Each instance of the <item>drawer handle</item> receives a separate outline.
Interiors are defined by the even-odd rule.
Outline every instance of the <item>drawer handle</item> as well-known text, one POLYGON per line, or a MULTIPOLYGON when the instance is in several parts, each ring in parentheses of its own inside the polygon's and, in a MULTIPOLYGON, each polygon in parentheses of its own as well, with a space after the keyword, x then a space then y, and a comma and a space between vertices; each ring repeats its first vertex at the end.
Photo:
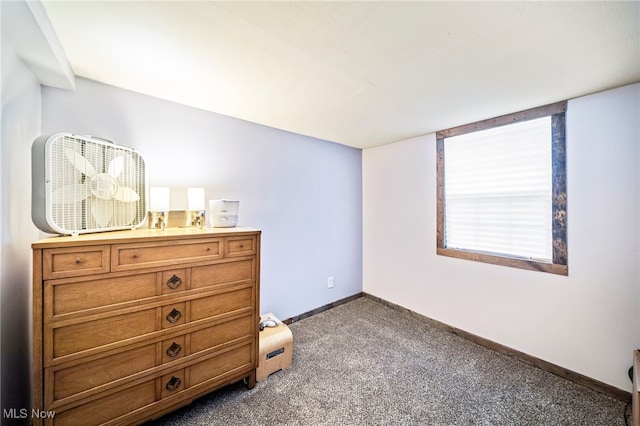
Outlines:
POLYGON ((177 390, 181 383, 181 379, 177 377, 173 376, 172 376, 170 380, 167 383, 165 387, 168 391, 172 391, 177 390))
POLYGON ((182 283, 182 279, 174 274, 173 273, 172 277, 167 280, 166 285, 171 289, 177 289, 182 283))
POLYGON ((78 265, 82 263, 82 260, 80 258, 76 258, 75 263, 76 264, 78 265))
POLYGON ((172 311, 167 314, 166 318, 170 323, 174 323, 178 321, 181 317, 182 316, 181 312, 174 308, 172 311))
POLYGON ((170 357, 176 357, 181 351, 181 345, 180 345, 175 342, 173 342, 166 351, 166 354, 170 357))

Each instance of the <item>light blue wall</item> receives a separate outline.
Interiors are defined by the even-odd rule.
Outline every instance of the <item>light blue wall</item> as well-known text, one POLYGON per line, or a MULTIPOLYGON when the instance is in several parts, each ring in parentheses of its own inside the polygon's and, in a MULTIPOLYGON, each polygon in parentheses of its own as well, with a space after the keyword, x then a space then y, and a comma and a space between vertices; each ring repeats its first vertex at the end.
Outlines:
POLYGON ((22 409, 29 406, 31 351, 31 243, 45 235, 31 223, 31 144, 41 133, 64 132, 102 136, 139 150, 147 161, 151 185, 170 186, 177 197, 172 202, 174 209, 184 209, 186 188, 190 186, 205 187, 207 199, 220 198, 240 199, 240 224, 263 230, 261 312, 274 312, 280 318, 288 318, 360 292, 362 288, 362 249, 361 150, 354 149, 183 106, 78 78, 76 92, 42 87, 3 37, 2 42, 2 137, 0 164, 0 262, 2 377, 0 396, 2 408, 22 409), (328 276, 335 276, 335 287, 329 291, 326 284, 328 276))
POLYGON ((240 199, 240 225, 262 229, 261 294, 261 312, 271 312, 283 319, 297 315, 362 291, 362 185, 361 150, 311 138, 212 113, 78 78, 76 92, 43 87, 42 133, 68 132, 100 136, 134 148, 141 153, 147 164, 150 186, 168 186, 172 188, 172 209, 186 209, 186 187, 205 187, 206 199, 240 199), (329 275, 335 278, 334 289, 326 289, 329 275))

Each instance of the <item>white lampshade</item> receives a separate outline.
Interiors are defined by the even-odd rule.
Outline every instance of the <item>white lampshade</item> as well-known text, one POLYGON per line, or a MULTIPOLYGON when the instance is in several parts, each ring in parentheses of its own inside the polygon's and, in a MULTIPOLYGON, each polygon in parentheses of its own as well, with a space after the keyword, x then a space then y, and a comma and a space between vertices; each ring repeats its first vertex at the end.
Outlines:
POLYGON ((188 204, 188 211, 201 211, 205 210, 205 195, 204 188, 188 188, 187 192, 188 204))
POLYGON ((167 187, 150 187, 150 211, 155 212, 165 212, 169 211, 170 207, 170 189, 167 187))

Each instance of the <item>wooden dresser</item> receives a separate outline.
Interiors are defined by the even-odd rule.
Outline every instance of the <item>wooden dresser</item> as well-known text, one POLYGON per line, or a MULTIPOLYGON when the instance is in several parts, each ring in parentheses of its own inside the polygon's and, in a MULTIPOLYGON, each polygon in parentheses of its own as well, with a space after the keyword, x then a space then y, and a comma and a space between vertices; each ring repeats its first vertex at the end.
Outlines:
POLYGON ((124 425, 139 424, 187 404, 195 398, 228 384, 245 379, 249 388, 254 387, 258 356, 260 231, 246 228, 218 228, 199 230, 195 228, 168 228, 164 230, 144 229, 44 239, 33 244, 33 343, 34 361, 33 412, 41 412, 45 418, 55 412, 53 419, 34 418, 34 424, 57 425, 124 425))

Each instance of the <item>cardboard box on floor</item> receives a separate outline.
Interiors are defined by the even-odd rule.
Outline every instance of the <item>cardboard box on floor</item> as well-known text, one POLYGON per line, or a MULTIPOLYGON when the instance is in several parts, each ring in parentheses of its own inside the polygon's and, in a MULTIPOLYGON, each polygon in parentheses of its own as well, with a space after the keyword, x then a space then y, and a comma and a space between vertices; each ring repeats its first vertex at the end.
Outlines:
POLYGON ((287 325, 278 320, 272 313, 261 315, 261 322, 271 318, 278 324, 274 327, 265 327, 259 334, 259 354, 258 367, 256 371, 256 380, 261 381, 265 379, 272 373, 289 368, 292 363, 293 336, 287 325))

